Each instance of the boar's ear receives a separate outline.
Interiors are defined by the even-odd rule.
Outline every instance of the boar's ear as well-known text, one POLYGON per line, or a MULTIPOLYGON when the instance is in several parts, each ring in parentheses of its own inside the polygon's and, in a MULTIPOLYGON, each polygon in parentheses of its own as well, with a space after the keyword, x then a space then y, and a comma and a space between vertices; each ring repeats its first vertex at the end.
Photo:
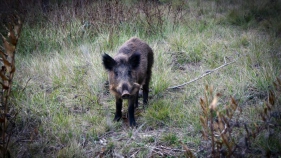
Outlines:
POLYGON ((131 56, 129 59, 129 64, 133 67, 131 68, 135 69, 139 66, 140 62, 140 55, 137 51, 137 53, 135 53, 132 55, 131 56))
POLYGON ((105 53, 102 57, 103 64, 105 68, 106 69, 110 71, 111 71, 116 64, 116 61, 111 57, 107 54, 105 53))

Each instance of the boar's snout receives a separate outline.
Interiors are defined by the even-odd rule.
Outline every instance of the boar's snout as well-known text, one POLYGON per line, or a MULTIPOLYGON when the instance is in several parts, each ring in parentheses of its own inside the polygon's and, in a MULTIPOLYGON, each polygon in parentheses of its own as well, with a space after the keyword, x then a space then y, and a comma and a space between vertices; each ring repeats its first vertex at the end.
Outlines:
POLYGON ((129 99, 131 95, 129 91, 129 85, 127 83, 123 83, 122 86, 122 94, 121 95, 122 99, 129 99))
POLYGON ((130 95, 128 91, 126 90, 124 90, 121 97, 123 98, 121 99, 129 99, 130 97, 130 95))

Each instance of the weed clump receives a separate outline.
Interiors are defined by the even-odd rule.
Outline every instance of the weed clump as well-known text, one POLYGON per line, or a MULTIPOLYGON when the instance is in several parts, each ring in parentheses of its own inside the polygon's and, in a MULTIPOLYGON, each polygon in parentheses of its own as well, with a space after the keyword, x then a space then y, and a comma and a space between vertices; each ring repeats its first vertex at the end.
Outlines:
POLYGON ((210 148, 211 146, 211 150, 207 150, 209 154, 213 157, 219 157, 224 156, 229 157, 233 156, 237 157, 250 156, 253 151, 253 146, 259 146, 260 153, 263 153, 263 156, 274 156, 280 154, 281 149, 280 138, 280 130, 279 126, 281 109, 277 106, 280 104, 280 99, 277 99, 281 92, 281 81, 278 77, 277 80, 274 84, 274 90, 271 90, 268 95, 268 100, 264 102, 264 106, 260 113, 259 117, 260 119, 253 123, 250 123, 240 118, 243 111, 243 109, 239 107, 235 99, 231 97, 230 101, 228 105, 224 106, 223 110, 219 110, 218 101, 221 94, 217 94, 213 98, 213 91, 212 87, 206 86, 205 90, 204 99, 200 98, 200 103, 202 110, 202 115, 200 116, 200 120, 202 127, 202 135, 204 139, 210 143, 205 147, 210 148), (268 145, 264 145, 265 142, 268 145))

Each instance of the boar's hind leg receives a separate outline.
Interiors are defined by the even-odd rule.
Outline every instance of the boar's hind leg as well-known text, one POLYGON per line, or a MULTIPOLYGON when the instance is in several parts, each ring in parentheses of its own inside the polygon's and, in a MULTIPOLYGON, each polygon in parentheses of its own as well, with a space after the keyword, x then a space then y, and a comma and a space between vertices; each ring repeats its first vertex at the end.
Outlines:
POLYGON ((148 101, 148 97, 149 87, 149 81, 146 80, 146 82, 143 86, 143 102, 144 106, 147 105, 148 101))
POLYGON ((114 121, 119 121, 120 120, 122 116, 122 111, 121 113, 122 107, 122 99, 120 98, 116 98, 116 111, 114 119, 114 121))
POLYGON ((148 66, 145 83, 143 86, 143 103, 145 108, 145 104, 146 106, 148 102, 149 84, 151 77, 152 71, 152 67, 154 59, 152 49, 151 52, 148 53, 148 66))
POLYGON ((134 108, 135 102, 137 99, 136 97, 138 96, 134 96, 130 98, 129 101, 128 112, 129 118, 130 126, 136 126, 136 124, 134 114, 135 106, 134 108))
POLYGON ((143 102, 144 106, 147 105, 148 101, 149 86, 149 84, 151 76, 151 70, 149 69, 147 73, 147 77, 145 81, 145 84, 143 86, 143 102))

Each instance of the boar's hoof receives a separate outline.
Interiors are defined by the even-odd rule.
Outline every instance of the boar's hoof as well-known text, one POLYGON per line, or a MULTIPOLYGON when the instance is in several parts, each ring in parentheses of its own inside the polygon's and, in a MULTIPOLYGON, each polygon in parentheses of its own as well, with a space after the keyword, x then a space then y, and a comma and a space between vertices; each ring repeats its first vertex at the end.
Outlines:
POLYGON ((133 127, 137 126, 136 125, 136 123, 137 122, 134 121, 130 122, 130 126, 133 127))
POLYGON ((135 119, 133 118, 131 118, 129 117, 130 126, 133 127, 137 126, 136 125, 135 119))
POLYGON ((117 122, 121 119, 122 115, 120 115, 116 114, 113 121, 117 121, 117 122))

